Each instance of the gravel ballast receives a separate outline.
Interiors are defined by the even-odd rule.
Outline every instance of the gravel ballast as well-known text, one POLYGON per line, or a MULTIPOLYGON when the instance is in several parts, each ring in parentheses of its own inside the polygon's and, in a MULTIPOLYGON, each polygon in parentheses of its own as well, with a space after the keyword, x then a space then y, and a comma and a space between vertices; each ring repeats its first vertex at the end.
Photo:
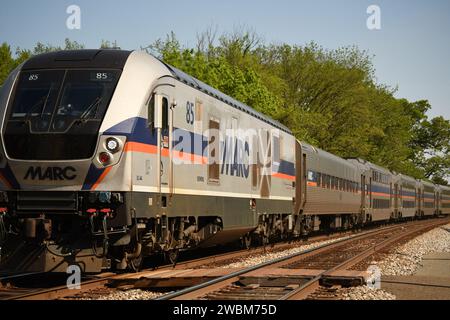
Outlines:
POLYGON ((357 286, 359 287, 343 288, 338 290, 338 294, 340 295, 342 300, 394 300, 397 298, 392 294, 383 290, 366 286, 357 286))
POLYGON ((151 300, 156 298, 164 294, 164 293, 148 291, 144 290, 136 289, 121 291, 120 290, 114 291, 107 293, 97 294, 93 292, 89 294, 85 294, 84 296, 79 298, 79 300, 151 300))
POLYGON ((413 275, 422 265, 423 256, 431 253, 442 252, 450 252, 450 224, 434 229, 417 237, 403 245, 395 249, 395 251, 385 257, 380 261, 375 261, 371 264, 377 265, 381 270, 381 275, 392 275, 396 276, 405 275, 413 275))
POLYGON ((333 239, 315 242, 310 244, 302 245, 292 248, 281 251, 275 252, 271 252, 259 254, 248 256, 237 261, 226 265, 218 266, 221 268, 245 268, 255 266, 259 264, 264 263, 268 261, 277 259, 298 253, 308 250, 316 248, 323 245, 332 243, 348 237, 342 237, 333 239))
MULTIPOLYGON (((450 224, 434 229, 417 237, 403 245, 395 249, 393 253, 389 254, 380 261, 373 261, 372 264, 379 267, 382 275, 388 275, 403 276, 414 275, 417 270, 422 266, 422 260, 425 255, 438 252, 450 252, 450 224)), ((384 290, 365 286, 348 288, 342 288, 337 291, 342 300, 395 300, 396 296, 384 290)))

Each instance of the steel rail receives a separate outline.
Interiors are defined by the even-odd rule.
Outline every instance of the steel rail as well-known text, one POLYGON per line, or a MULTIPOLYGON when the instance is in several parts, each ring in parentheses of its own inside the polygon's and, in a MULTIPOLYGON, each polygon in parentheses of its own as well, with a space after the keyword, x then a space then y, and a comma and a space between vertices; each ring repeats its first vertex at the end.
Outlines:
MULTIPOLYGON (((349 242, 388 231, 397 229, 403 227, 405 224, 401 224, 363 232, 355 235, 349 236, 331 243, 321 245, 315 248, 305 250, 288 256, 282 257, 240 270, 197 285, 164 295, 157 298, 154 300, 169 300, 174 299, 179 300, 186 299, 190 299, 202 296, 207 293, 217 290, 239 280, 239 277, 250 272, 270 266, 274 267, 283 263, 284 264, 288 261, 299 257, 318 253, 324 250, 329 250, 335 247, 341 246, 347 242, 349 242)), ((416 223, 410 223, 410 225, 416 223)))
POLYGON ((302 285, 280 298, 280 300, 302 300, 307 298, 312 293, 320 287, 320 281, 328 275, 338 270, 346 270, 352 266, 355 265, 375 253, 381 249, 386 247, 393 243, 398 241, 418 231, 432 227, 436 227, 442 224, 442 220, 438 222, 434 221, 433 222, 420 224, 413 226, 414 228, 398 235, 395 235, 379 243, 374 245, 354 256, 334 267, 321 273, 306 283, 302 285))

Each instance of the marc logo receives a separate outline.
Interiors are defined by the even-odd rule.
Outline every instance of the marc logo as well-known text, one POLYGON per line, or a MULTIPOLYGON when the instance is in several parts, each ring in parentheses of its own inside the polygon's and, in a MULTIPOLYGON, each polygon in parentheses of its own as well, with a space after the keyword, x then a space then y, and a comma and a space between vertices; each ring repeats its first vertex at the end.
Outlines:
POLYGON ((44 168, 31 166, 27 171, 24 178, 25 180, 29 179, 34 180, 38 179, 39 180, 72 180, 76 178, 76 169, 70 166, 62 168, 60 167, 50 167, 44 168))

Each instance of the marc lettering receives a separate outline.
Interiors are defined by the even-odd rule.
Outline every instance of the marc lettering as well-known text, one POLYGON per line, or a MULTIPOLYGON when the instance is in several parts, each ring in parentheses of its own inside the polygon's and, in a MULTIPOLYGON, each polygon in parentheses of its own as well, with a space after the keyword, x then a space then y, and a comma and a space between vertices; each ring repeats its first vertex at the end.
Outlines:
POLYGON ((27 171, 24 178, 26 180, 30 179, 33 180, 72 180, 76 178, 76 169, 70 166, 64 168, 58 167, 50 167, 44 168, 31 166, 27 171))

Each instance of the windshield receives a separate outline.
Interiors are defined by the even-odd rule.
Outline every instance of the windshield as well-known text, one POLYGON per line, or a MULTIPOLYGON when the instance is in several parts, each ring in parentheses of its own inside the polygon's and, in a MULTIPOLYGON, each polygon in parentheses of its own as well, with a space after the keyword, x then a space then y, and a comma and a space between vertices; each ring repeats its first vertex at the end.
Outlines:
POLYGON ((44 71, 38 71, 22 72, 20 76, 11 110, 10 121, 19 121, 29 123, 31 132, 65 132, 76 123, 90 121, 101 121, 113 92, 120 72, 115 70, 49 70, 44 71))
POLYGON ((21 72, 10 104, 8 108, 7 120, 3 135, 8 156, 14 159, 31 160, 54 160, 87 159, 93 156, 96 147, 100 126, 113 94, 121 72, 117 70, 92 69, 88 70, 45 70, 25 71, 21 72))

